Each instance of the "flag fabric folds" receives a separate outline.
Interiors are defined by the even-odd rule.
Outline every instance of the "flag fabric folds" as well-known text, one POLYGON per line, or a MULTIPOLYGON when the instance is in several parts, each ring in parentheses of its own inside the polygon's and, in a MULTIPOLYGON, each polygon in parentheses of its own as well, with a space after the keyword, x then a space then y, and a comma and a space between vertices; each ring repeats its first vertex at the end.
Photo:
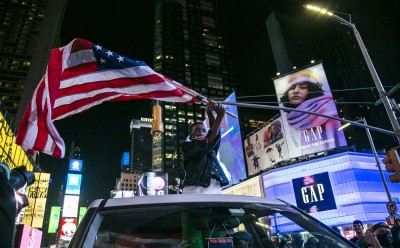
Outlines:
POLYGON ((48 63, 46 72, 36 89, 20 123, 16 139, 17 144, 28 150, 34 150, 48 154, 58 158, 65 157, 65 145, 53 122, 81 112, 107 101, 117 101, 141 99, 155 99, 170 102, 192 102, 196 101, 193 97, 184 93, 171 83, 170 79, 154 71, 143 62, 129 59, 84 39, 77 38, 64 47, 53 49, 48 63))

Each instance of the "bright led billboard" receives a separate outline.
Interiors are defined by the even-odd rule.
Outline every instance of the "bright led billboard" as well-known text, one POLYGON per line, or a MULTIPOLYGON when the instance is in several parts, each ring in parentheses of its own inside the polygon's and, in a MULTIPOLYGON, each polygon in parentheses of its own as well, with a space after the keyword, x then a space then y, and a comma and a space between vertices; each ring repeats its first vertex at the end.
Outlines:
POLYGON ((277 118, 260 129, 244 140, 244 144, 247 164, 248 175, 250 176, 255 174, 270 167, 283 160, 289 160, 290 158, 288 151, 287 143, 284 135, 281 118, 277 118))
MULTIPOLYGON (((388 215, 388 211, 386 207, 388 200, 379 170, 376 165, 376 160, 372 154, 349 152, 342 153, 311 160, 283 167, 270 170, 262 174, 262 181, 265 197, 280 199, 303 209, 328 226, 334 225, 339 226, 349 225, 351 226, 354 220, 360 220, 365 223, 376 223, 385 219, 388 215), (312 211, 316 208, 309 210, 314 204, 319 208, 318 212, 312 211), (311 185, 313 181, 315 186, 313 190, 303 185, 311 185), (324 202, 325 206, 317 204, 324 202), (326 194, 331 188, 332 192, 326 194), (314 174, 314 178, 310 177, 314 174)), ((289 223, 279 223, 284 220, 277 216, 278 229, 283 233, 296 231, 299 228, 289 223)), ((387 184, 388 189, 391 193, 392 199, 400 199, 400 184, 387 184)), ((386 181, 388 181, 389 173, 383 170, 383 174, 386 181)), ((379 156, 379 160, 382 160, 384 156, 379 156)))
POLYGON ((70 159, 69 166, 69 171, 72 172, 82 172, 83 162, 82 160, 74 159, 70 159))
POLYGON ((56 233, 59 223, 60 219, 60 215, 61 207, 57 206, 52 206, 51 209, 49 222, 48 229, 48 233, 56 233))
POLYGON ((69 195, 65 195, 64 200, 63 208, 62 213, 62 217, 72 217, 76 218, 78 213, 79 196, 69 195))
MULTIPOLYGON (((246 171, 243 153, 242 139, 240 130, 239 119, 226 114, 223 122, 221 125, 221 141, 218 156, 221 166, 225 167, 228 172, 230 178, 231 184, 237 184, 242 180, 246 178, 246 171)), ((237 106, 233 105, 226 105, 227 110, 232 113, 238 116, 237 106)), ((236 96, 234 91, 232 94, 225 99, 225 102, 236 102, 236 96)), ((205 125, 209 128, 208 122, 204 121, 205 125)))
POLYGON ((79 224, 87 211, 87 207, 80 207, 79 209, 78 222, 78 226, 79 224))
POLYGON ((41 246, 42 235, 42 231, 39 230, 31 227, 27 225, 19 225, 16 227, 15 242, 15 243, 13 247, 24 248, 40 248, 41 246))
POLYGON ((82 175, 80 174, 74 174, 68 173, 67 180, 66 189, 65 194, 74 195, 79 195, 80 193, 81 183, 82 175))
POLYGON ((24 210, 24 215, 21 223, 31 226, 31 227, 42 228, 43 220, 45 212, 46 203, 48 191, 50 177, 50 173, 45 173, 39 172, 41 173, 35 173, 35 182, 26 189, 26 193, 28 200, 29 204, 24 210))
POLYGON ((336 204, 332 189, 331 183, 327 172, 322 173, 309 175, 299 178, 292 179, 292 182, 296 200, 296 204, 299 208, 308 213, 312 213, 324 211, 334 209, 336 209, 336 204))
POLYGON ((340 121, 316 115, 310 113, 314 113, 334 117, 339 117, 335 103, 321 62, 305 69, 274 79, 275 88, 278 98, 279 106, 295 109, 293 110, 281 110, 282 121, 291 158, 298 157, 302 155, 315 153, 347 145, 343 131, 337 131, 341 125, 340 121), (300 112, 295 110, 305 111, 310 112, 308 113, 300 112))
POLYGON ((61 238, 72 237, 75 232, 77 228, 77 218, 67 218, 63 217, 61 220, 60 231, 60 236, 61 238))

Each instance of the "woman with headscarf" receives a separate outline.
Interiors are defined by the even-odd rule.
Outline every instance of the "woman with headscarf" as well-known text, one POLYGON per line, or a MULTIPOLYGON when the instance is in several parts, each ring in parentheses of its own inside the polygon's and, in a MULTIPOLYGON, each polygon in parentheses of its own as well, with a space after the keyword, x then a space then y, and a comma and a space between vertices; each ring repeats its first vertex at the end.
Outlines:
MULTIPOLYGON (((341 124, 339 121, 321 116, 295 111, 287 111, 286 119, 291 128, 292 137, 297 147, 299 147, 302 155, 330 149, 346 145, 346 141, 342 131, 337 131, 341 124)), ((293 108, 334 117, 338 117, 338 115, 333 97, 329 95, 325 95, 319 82, 311 70, 303 70, 290 76, 287 85, 285 93, 281 98, 284 107, 293 108)))

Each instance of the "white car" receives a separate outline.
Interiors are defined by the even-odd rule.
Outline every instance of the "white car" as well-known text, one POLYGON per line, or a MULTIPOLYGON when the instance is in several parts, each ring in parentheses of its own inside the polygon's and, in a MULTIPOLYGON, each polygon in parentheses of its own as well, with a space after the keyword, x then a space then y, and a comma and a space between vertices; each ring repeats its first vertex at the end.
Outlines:
POLYGON ((274 200, 258 197, 231 195, 219 195, 191 194, 185 195, 147 196, 127 198, 96 200, 92 203, 69 244, 69 248, 82 247, 148 247, 167 248, 178 247, 214 247, 213 244, 220 244, 225 242, 230 248, 232 243, 237 247, 294 247, 299 244, 303 247, 357 247, 338 233, 296 207, 279 200, 274 200))

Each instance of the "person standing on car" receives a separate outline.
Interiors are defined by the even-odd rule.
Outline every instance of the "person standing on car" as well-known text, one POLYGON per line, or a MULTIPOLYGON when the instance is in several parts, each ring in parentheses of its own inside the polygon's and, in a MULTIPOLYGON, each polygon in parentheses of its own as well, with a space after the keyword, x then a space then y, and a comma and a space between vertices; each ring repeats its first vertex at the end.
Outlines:
MULTIPOLYGON (((220 127, 225 115, 226 111, 225 107, 219 103, 210 100, 206 107, 206 111, 209 121, 210 130, 207 132, 206 126, 201 122, 196 122, 189 126, 189 140, 182 144, 181 149, 183 160, 183 174, 182 183, 183 189, 182 194, 220 194, 222 191, 222 187, 229 184, 228 178, 217 157, 220 144, 221 136, 220 127), (214 110, 216 113, 216 118, 213 114, 214 110)), ((196 213, 189 211, 182 212, 182 235, 185 245, 192 248, 203 248, 203 242, 204 238, 210 236, 206 234, 203 235, 203 231, 195 228, 195 222, 198 217, 196 213)), ((213 235, 218 235, 215 231, 213 235)))
POLYGON ((225 115, 226 111, 225 107, 221 104, 210 100, 206 107, 206 110, 209 121, 210 130, 207 132, 206 126, 201 122, 194 122, 189 128, 189 135, 190 139, 181 145, 181 150, 183 157, 183 167, 184 171, 183 180, 183 194, 197 193, 214 194, 218 194, 222 192, 222 187, 229 184, 229 180, 217 157, 221 139, 220 127, 225 115), (214 118, 213 110, 217 114, 214 118))

